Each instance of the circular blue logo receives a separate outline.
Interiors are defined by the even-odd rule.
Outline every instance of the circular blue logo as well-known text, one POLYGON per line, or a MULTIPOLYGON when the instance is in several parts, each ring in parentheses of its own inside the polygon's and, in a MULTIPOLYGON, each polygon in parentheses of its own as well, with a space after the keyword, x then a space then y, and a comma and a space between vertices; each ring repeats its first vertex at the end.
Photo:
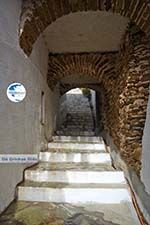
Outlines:
POLYGON ((10 84, 7 89, 7 96, 10 101, 15 102, 20 102, 25 98, 26 94, 26 90, 24 86, 25 85, 20 84, 22 83, 15 82, 15 83, 10 84))

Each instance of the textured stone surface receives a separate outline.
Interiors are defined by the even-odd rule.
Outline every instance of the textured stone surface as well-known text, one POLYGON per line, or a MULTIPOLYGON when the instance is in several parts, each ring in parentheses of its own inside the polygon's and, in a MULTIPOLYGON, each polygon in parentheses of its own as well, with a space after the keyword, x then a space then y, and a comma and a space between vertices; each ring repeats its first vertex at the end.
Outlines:
POLYGON ((130 225, 128 224, 136 225, 137 223, 133 221, 132 216, 130 210, 126 204, 122 202, 122 207, 116 205, 111 203, 110 208, 106 208, 101 205, 93 205, 89 206, 87 205, 79 206, 68 204, 41 203, 36 202, 30 203, 32 202, 14 202, 4 214, 0 218, 0 224, 3 225, 9 225, 7 224, 14 225, 53 225, 130 225), (123 217, 121 213, 128 215, 128 216, 123 217), (111 221, 113 217, 113 223, 111 221))
POLYGON ((27 55, 30 55, 34 44, 38 37, 45 29, 49 25, 60 17, 64 15, 81 11, 94 11, 98 10, 107 11, 112 11, 121 15, 129 18, 133 22, 142 30, 149 35, 150 33, 150 29, 149 25, 150 17, 149 13, 150 7, 150 2, 142 0, 140 1, 130 0, 132 1, 126 0, 118 0, 120 1, 115 0, 111 1, 112 0, 92 0, 88 1, 80 0, 75 1, 73 0, 56 0, 58 1, 52 0, 25 0, 23 1, 20 28, 20 45, 21 47, 27 55))
POLYGON ((57 171, 62 170, 79 170, 80 172, 80 170, 84 171, 82 170, 89 171, 87 170, 98 171, 102 171, 100 170, 104 171, 111 170, 112 168, 110 164, 111 163, 107 163, 105 164, 101 163, 101 167, 100 169, 100 164, 98 163, 91 164, 86 162, 75 163, 71 162, 72 163, 50 163, 52 164, 46 163, 42 163, 34 167, 32 167, 32 169, 36 169, 35 170, 39 168, 42 172, 42 170, 44 171, 45 170, 50 171, 48 170, 52 171, 57 170, 57 171))
POLYGON ((105 109, 106 114, 104 117, 105 128, 113 138, 116 145, 120 151, 122 156, 125 160, 128 165, 134 167, 139 174, 140 169, 143 131, 144 127, 149 93, 150 75, 150 44, 149 40, 141 33, 135 34, 126 34, 119 56, 118 65, 116 73, 118 74, 118 78, 113 80, 104 80, 105 86, 112 87, 107 90, 105 98, 109 101, 105 109))
POLYGON ((147 113, 145 125, 143 139, 142 143, 143 147, 142 156, 142 167, 141 176, 142 180, 145 185, 146 189, 146 190, 150 195, 150 173, 149 175, 150 167, 149 159, 150 157, 150 150, 149 152, 150 146, 150 137, 149 139, 150 135, 150 95, 149 97, 149 101, 147 109, 147 113))
POLYGON ((81 74, 82 76, 87 75, 92 78, 96 78, 98 82, 102 81, 103 77, 109 77, 115 75, 115 68, 117 56, 119 54, 115 53, 100 53, 96 54, 92 53, 88 53, 86 54, 73 54, 49 55, 48 79, 48 83, 51 89, 53 89, 57 83, 59 81, 65 77, 74 74, 81 74))

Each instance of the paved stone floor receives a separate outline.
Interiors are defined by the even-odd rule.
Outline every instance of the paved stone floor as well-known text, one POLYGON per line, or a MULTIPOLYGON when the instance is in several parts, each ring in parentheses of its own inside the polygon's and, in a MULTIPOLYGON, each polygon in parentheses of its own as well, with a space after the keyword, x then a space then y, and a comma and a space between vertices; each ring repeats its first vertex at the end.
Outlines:
POLYGON ((98 204, 77 206, 70 204, 45 203, 33 202, 25 202, 19 201, 21 202, 13 202, 10 206, 0 218, 0 224, 3 225, 61 225, 135 225, 140 224, 133 221, 132 214, 130 209, 126 203, 122 203, 122 207, 111 204, 108 209, 108 204, 106 207, 98 204))

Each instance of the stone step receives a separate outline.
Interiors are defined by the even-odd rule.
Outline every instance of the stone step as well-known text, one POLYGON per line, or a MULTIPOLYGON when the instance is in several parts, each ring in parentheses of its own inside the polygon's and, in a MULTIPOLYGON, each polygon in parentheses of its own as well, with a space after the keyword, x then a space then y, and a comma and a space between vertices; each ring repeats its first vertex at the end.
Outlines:
POLYGON ((65 127, 65 126, 69 128, 77 128, 75 127, 82 128, 83 127, 91 129, 89 128, 93 128, 94 124, 92 123, 93 124, 89 124, 85 121, 86 122, 81 123, 83 122, 76 122, 78 123, 72 122, 68 123, 68 122, 63 124, 61 127, 65 127))
POLYGON ((91 118, 92 116, 91 111, 90 113, 87 109, 87 113, 86 111, 83 111, 79 110, 75 112, 75 111, 70 110, 69 115, 71 115, 72 118, 77 118, 84 117, 84 116, 88 118, 91 118))
POLYGON ((95 163, 93 164, 85 162, 79 163, 74 163, 70 162, 64 163, 60 162, 58 163, 40 162, 39 164, 35 165, 29 169, 33 170, 48 171, 56 171, 54 170, 60 171, 64 171, 69 170, 74 171, 116 171, 111 165, 110 163, 106 164, 108 163, 102 164, 104 163, 95 163))
POLYGON ((103 151, 105 151, 105 145, 100 143, 93 143, 95 144, 91 143, 93 144, 89 143, 63 143, 52 142, 48 143, 48 148, 51 149, 66 149, 73 150, 71 149, 82 150, 91 150, 91 154, 92 152, 92 150, 96 150, 100 152, 103 151))
POLYGON ((71 119, 70 121, 66 121, 66 123, 64 124, 72 126, 73 125, 79 125, 77 126, 85 125, 91 127, 89 126, 93 126, 93 118, 92 120, 86 118, 82 119, 78 120, 80 119, 71 119))
POLYGON ((134 208, 131 202, 123 201, 118 204, 78 204, 58 203, 42 202, 15 201, 11 205, 2 215, 0 219, 0 225, 22 225, 20 224, 28 225, 37 225, 41 224, 46 225, 88 225, 130 225, 139 225, 141 224, 138 219, 134 208), (24 221, 22 222, 19 221, 24 221))
POLYGON ((90 128, 82 126, 82 127, 75 126, 72 128, 71 128, 67 126, 66 127, 62 127, 61 126, 60 131, 71 132, 93 132, 94 130, 94 126, 90 127, 90 128))
POLYGON ((73 163, 79 162, 96 163, 110 163, 111 165, 111 159, 109 153, 77 153, 67 152, 69 153, 61 152, 40 152, 39 156, 39 160, 45 162, 75 162, 73 163))
POLYGON ((95 136, 95 132, 91 131, 92 132, 85 131, 75 132, 77 131, 73 131, 67 132, 69 131, 64 132, 60 130, 60 131, 55 132, 57 133, 57 135, 72 136, 95 136))
MULTIPOLYGON (((93 124, 83 124, 85 123, 80 124, 82 123, 78 124, 69 123, 65 124, 68 129, 80 128, 84 127, 88 129, 89 129, 93 128, 93 124)), ((65 127, 64 124, 63 127, 65 127)))
POLYGON ((77 126, 79 125, 75 125, 69 126, 68 124, 65 128, 65 126, 63 126, 59 129, 66 131, 80 131, 81 130, 82 131, 83 129, 83 132, 87 131, 91 132, 93 130, 94 126, 92 125, 93 126, 88 126, 88 127, 83 125, 77 126))
POLYGON ((93 118, 85 118, 87 117, 81 118, 74 118, 74 117, 70 119, 72 120, 66 120, 66 123, 71 125, 72 124, 77 124, 78 126, 79 122, 83 123, 82 122, 84 123, 86 120, 87 124, 88 125, 92 125, 93 123, 93 118))
POLYGON ((122 171, 74 171, 69 170, 63 171, 56 171, 58 170, 53 171, 43 170, 45 171, 38 169, 34 170, 30 169, 28 171, 28 168, 25 172, 25 180, 27 180, 39 182, 48 182, 69 183, 67 184, 74 183, 85 183, 90 184, 90 183, 107 185, 107 186, 112 184, 124 185, 126 186, 126 181, 124 177, 124 175, 122 171))
POLYGON ((67 120, 67 119, 66 117, 66 121, 71 121, 74 120, 79 121, 77 120, 81 121, 84 120, 82 121, 86 120, 90 122, 94 121, 93 120, 93 119, 92 115, 84 114, 85 113, 81 114, 81 113, 77 115, 74 114, 74 116, 72 113, 69 120, 67 120))
POLYGON ((91 132, 93 130, 94 126, 93 125, 91 126, 86 126, 83 124, 79 125, 81 126, 77 125, 71 125, 71 126, 67 124, 66 124, 62 126, 61 125, 60 130, 76 131, 80 131, 81 130, 83 132, 88 132, 86 131, 91 132))
POLYGON ((80 136, 76 136, 78 137, 72 136, 53 136, 52 138, 54 142, 72 142, 70 143, 74 142, 89 143, 94 143, 92 144, 97 143, 103 144, 103 140, 102 137, 95 137, 97 136, 93 137, 87 136, 88 137, 84 136, 86 137, 80 136))
POLYGON ((93 132, 93 130, 94 128, 87 129, 75 127, 76 128, 71 128, 65 127, 67 128, 61 128, 61 132, 62 131, 66 133, 73 133, 71 132, 75 133, 76 131, 76 133, 87 132, 93 132))
POLYGON ((113 183, 115 184, 109 184, 93 183, 71 183, 59 182, 61 183, 57 182, 40 182, 27 180, 23 182, 18 186, 25 187, 31 187, 35 188, 33 187, 44 188, 42 187, 49 188, 61 188, 59 189, 66 188, 94 188, 92 189, 99 188, 113 188, 111 189, 119 188, 123 189, 127 187, 127 184, 118 184, 120 185, 113 183))
POLYGON ((106 151, 104 150, 98 151, 100 150, 91 150, 93 151, 86 149, 88 150, 84 149, 79 149, 81 150, 73 149, 66 149, 60 148, 62 149, 53 148, 55 149, 51 148, 50 149, 46 149, 41 151, 43 153, 47 152, 58 153, 84 153, 82 154, 86 153, 87 155, 87 153, 91 154, 92 151, 92 154, 99 153, 106 153, 106 151))
POLYGON ((80 109, 82 108, 76 108, 75 110, 73 109, 74 110, 70 109, 69 112, 71 115, 75 115, 76 116, 81 114, 84 115, 91 116, 91 112, 90 107, 86 107, 86 111, 85 108, 80 109))
MULTIPOLYGON (((77 130, 79 129, 74 129, 73 131, 69 129, 65 128, 67 129, 63 129, 60 131, 64 132, 61 134, 65 135, 69 135, 76 136, 74 135, 75 133, 79 135, 84 136, 83 133, 83 129, 77 130)), ((84 129, 84 132, 94 132, 92 131, 88 131, 90 130, 85 131, 84 129)))
POLYGON ((85 187, 80 187, 80 184, 78 188, 76 186, 59 188, 47 186, 47 185, 39 187, 37 183, 33 185, 31 182, 31 185, 29 184, 25 186, 19 186, 18 189, 18 200, 25 201, 33 201, 44 202, 65 203, 74 203, 72 204, 80 203, 85 204, 83 203, 90 204, 94 203, 111 204, 119 204, 122 202, 130 202, 131 204, 131 199, 128 190, 125 188, 102 188, 98 187, 98 189, 95 185, 95 188, 89 186, 89 184, 85 187))

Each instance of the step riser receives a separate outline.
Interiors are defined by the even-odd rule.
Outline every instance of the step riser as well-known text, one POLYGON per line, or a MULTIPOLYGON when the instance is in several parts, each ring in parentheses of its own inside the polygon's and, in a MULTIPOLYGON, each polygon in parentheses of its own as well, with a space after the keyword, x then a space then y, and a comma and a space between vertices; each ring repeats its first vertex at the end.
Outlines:
POLYGON ((42 188, 23 187, 19 187, 18 190, 18 200, 23 201, 39 201, 43 202, 68 203, 75 203, 73 204, 80 203, 91 203, 112 204, 118 204, 122 201, 132 202, 131 201, 128 191, 125 189, 91 189, 93 188, 85 189, 79 189, 81 188, 76 189, 62 188, 64 189, 42 188))
POLYGON ((84 171, 82 172, 87 171, 99 172, 110 171, 115 171, 111 164, 95 163, 66 163, 62 162, 64 163, 59 162, 61 163, 56 162, 52 163, 48 162, 40 162, 39 165, 33 167, 33 170, 31 167, 30 171, 34 171, 38 170, 43 171, 84 171))
POLYGON ((69 136, 53 136, 53 141, 57 141, 64 142, 62 141, 67 142, 83 142, 87 143, 89 142, 95 144, 93 143, 98 143, 102 142, 103 144, 103 142, 102 138, 96 137, 83 137, 79 136, 75 137, 69 136))
POLYGON ((104 172, 97 172, 83 171, 85 172, 79 171, 40 171, 27 170, 25 173, 25 179, 27 180, 39 182, 56 182, 61 183, 61 182, 70 184, 71 183, 83 183, 88 184, 86 183, 104 184, 122 184, 120 185, 125 184, 126 186, 126 182, 124 176, 122 172, 112 172, 108 171, 104 172))
POLYGON ((51 148, 54 149, 54 148, 59 149, 68 149, 72 150, 70 149, 83 150, 91 150, 91 154, 92 152, 92 150, 96 150, 102 152, 100 151, 105 151, 105 147, 104 144, 87 144, 83 143, 85 144, 81 143, 59 143, 51 142, 49 143, 48 144, 48 148, 51 149, 51 148))
POLYGON ((57 131, 57 134, 60 135, 73 136, 89 136, 94 137, 95 135, 95 133, 93 132, 83 132, 81 131, 82 132, 77 132, 71 131, 73 132, 69 132, 65 131, 67 132, 63 131, 65 132, 61 131, 57 131))
MULTIPOLYGON (((78 154, 91 154, 91 150, 87 150, 81 149, 83 150, 70 149, 72 150, 68 149, 58 149, 54 148, 53 150, 52 148, 47 150, 41 151, 41 153, 60 153, 73 154, 71 153, 78 154)), ((92 154, 99 154, 97 153, 103 154, 101 153, 106 154, 106 151, 102 150, 101 151, 97 150, 92 150, 92 154)))
POLYGON ((110 155, 106 153, 84 154, 86 153, 61 153, 45 152, 41 152, 39 156, 40 161, 45 162, 66 162, 64 163, 70 162, 79 163, 77 162, 98 163, 103 163, 111 164, 111 162, 110 155))

